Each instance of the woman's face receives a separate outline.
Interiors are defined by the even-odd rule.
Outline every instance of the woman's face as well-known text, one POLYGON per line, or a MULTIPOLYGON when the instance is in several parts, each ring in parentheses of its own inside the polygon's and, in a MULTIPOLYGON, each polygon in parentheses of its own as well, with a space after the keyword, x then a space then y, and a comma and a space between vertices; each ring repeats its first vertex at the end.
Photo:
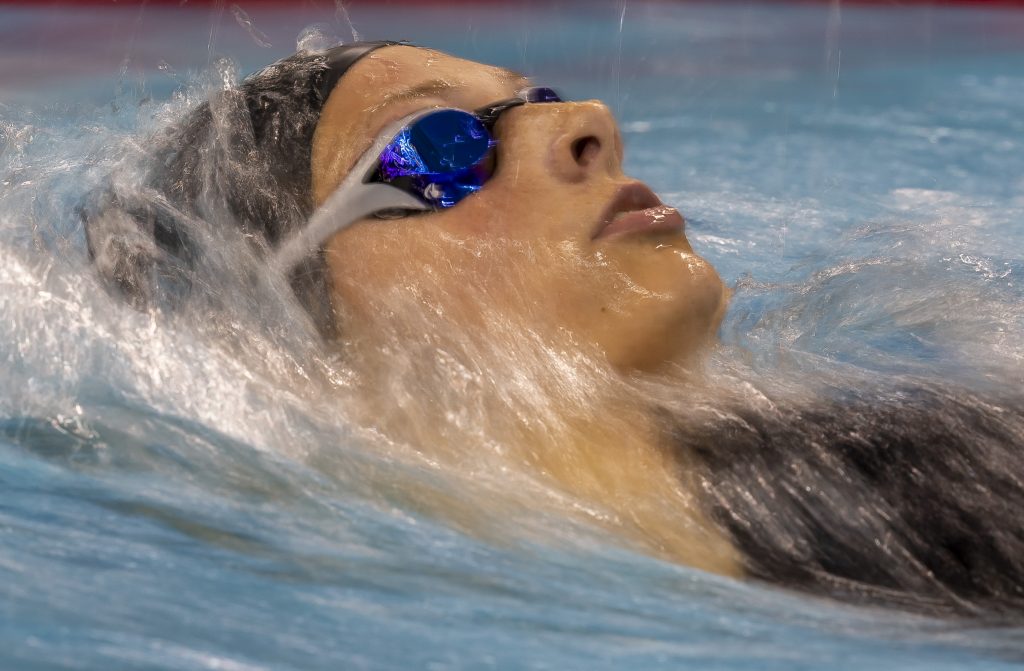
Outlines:
MULTIPOLYGON (((336 234, 325 246, 333 297, 347 335, 372 339, 382 329, 394 328, 395 316, 385 297, 404 294, 443 319, 484 335, 498 322, 544 335, 567 337, 581 346, 598 349, 619 369, 653 369, 669 361, 685 360, 714 335, 724 307, 725 291, 713 268, 693 252, 673 209, 646 209, 659 204, 644 186, 622 173, 623 146, 617 127, 607 107, 596 101, 528 104, 508 110, 493 128, 498 145, 494 175, 481 190, 449 209, 392 220, 369 218, 336 234)), ((518 74, 421 48, 394 46, 376 50, 349 71, 329 97, 315 134, 312 156, 313 191, 318 206, 328 197, 381 130, 396 120, 418 110, 441 107, 471 110, 510 97, 530 83, 518 74)))

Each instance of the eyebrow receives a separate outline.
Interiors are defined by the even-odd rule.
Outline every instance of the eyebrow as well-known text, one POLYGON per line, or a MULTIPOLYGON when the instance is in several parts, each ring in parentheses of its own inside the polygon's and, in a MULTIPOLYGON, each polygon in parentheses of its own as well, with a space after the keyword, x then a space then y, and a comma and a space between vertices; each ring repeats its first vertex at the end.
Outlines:
POLYGON ((385 95, 378 104, 381 107, 401 101, 431 96, 451 90, 463 87, 454 85, 445 80, 437 79, 421 83, 415 86, 385 95))
MULTIPOLYGON (((465 85, 453 84, 447 80, 439 79, 434 79, 419 84, 415 86, 385 95, 378 104, 380 108, 397 102, 427 97, 453 90, 465 89, 465 85)), ((499 75, 506 81, 519 81, 526 82, 528 78, 522 74, 506 68, 498 68, 499 75)))

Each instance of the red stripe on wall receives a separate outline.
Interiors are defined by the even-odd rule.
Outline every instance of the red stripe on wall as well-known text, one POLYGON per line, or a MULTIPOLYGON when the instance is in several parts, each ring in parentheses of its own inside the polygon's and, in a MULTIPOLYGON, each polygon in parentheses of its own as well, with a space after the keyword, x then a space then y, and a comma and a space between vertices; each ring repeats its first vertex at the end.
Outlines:
MULTIPOLYGON (((270 0, 0 0, 0 5, 35 6, 107 6, 130 7, 143 4, 190 7, 209 7, 219 3, 225 6, 236 4, 244 6, 255 5, 267 5, 294 6, 298 4, 313 7, 329 7, 334 4, 326 0, 270 0)), ((840 5, 870 5, 895 7, 924 5, 943 6, 954 5, 1008 7, 1024 7, 1024 0, 839 0, 840 5)), ((489 5, 502 4, 519 5, 528 3, 532 0, 350 0, 346 5, 410 5, 414 4, 453 5, 489 5)), ((793 2, 809 4, 829 4, 837 0, 781 0, 785 2, 793 2)), ((743 4, 745 0, 718 0, 735 4, 743 4)), ((771 4, 770 0, 754 0, 761 4, 771 4)), ((666 2, 686 2, 689 0, 662 0, 666 2)))

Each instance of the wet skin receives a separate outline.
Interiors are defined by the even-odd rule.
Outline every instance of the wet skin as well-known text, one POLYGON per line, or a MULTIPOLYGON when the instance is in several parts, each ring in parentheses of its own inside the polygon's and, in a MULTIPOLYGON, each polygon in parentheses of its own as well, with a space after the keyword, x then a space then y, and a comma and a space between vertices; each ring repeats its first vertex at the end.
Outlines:
MULTIPOLYGON (((570 334, 579 344, 595 346, 617 369, 655 369, 667 362, 687 360, 713 337, 725 305, 723 285, 712 267, 693 252, 682 230, 595 236, 619 194, 619 209, 635 209, 647 204, 622 194, 622 189, 638 183, 622 173, 623 142, 608 107, 597 101, 530 104, 506 112, 495 127, 498 148, 496 173, 482 190, 450 209, 389 221, 371 218, 337 234, 326 246, 336 307, 346 313, 346 330, 362 330, 369 338, 382 324, 373 298, 389 288, 418 283, 426 298, 466 325, 479 322, 480 307, 519 317, 532 329, 570 334), (493 249, 504 244, 503 254, 474 254, 474 247, 493 249), (423 283, 424 269, 430 269, 431 283, 423 283)), ((380 49, 353 66, 330 96, 315 134, 312 157, 314 197, 318 205, 323 202, 383 127, 412 112, 440 106, 471 110, 511 96, 530 82, 511 72, 420 48, 396 46, 380 49)))
MULTIPOLYGON (((575 508, 611 511, 597 522, 638 543, 657 556, 728 575, 741 574, 736 550, 706 517, 684 463, 661 448, 658 425, 629 393, 546 404, 561 416, 539 422, 533 408, 511 408, 501 388, 489 400, 479 386, 449 407, 430 406, 430 386, 399 384, 425 412, 396 408, 387 374, 396 364, 380 354, 380 343, 390 343, 391 351, 415 351, 425 340, 433 350, 500 352, 482 377, 501 387, 503 376, 548 375, 543 357, 517 357, 515 348, 527 333, 563 352, 587 351, 620 378, 692 360, 713 337, 725 305, 725 290, 713 268, 691 250, 676 211, 657 207, 640 214, 615 214, 658 204, 650 190, 622 173, 623 146, 614 118, 601 102, 527 104, 505 112, 496 125, 496 172, 481 190, 449 209, 392 220, 368 218, 332 236, 325 247, 333 303, 352 359, 373 362, 362 391, 369 421, 400 442, 419 445, 458 467, 479 455, 458 452, 475 441, 445 429, 445 413, 453 407, 485 407, 484 420, 499 429, 503 456, 553 480, 582 503, 575 508)), ((383 128, 413 112, 442 106, 471 110, 512 96, 530 83, 516 73, 419 48, 396 46, 379 49, 354 65, 327 99, 311 148, 315 204, 323 203, 383 128)))

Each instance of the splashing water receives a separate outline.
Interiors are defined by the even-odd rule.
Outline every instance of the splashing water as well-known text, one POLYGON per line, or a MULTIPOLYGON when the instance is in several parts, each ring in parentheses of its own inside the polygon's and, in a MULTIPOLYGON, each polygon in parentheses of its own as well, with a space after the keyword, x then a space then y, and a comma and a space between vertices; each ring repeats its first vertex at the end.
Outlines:
MULTIPOLYGON (((213 89, 231 90, 243 74, 271 60, 269 44, 288 44, 311 19, 253 11, 213 32, 206 12, 176 19, 153 8, 139 23, 179 20, 185 33, 236 59, 188 60, 186 44, 159 44, 131 62, 153 62, 148 81, 114 99, 98 89, 118 68, 93 76, 92 87, 71 103, 0 103, 0 354, 7 390, 0 398, 0 591, 0 665, 15 668, 369 668, 522 666, 532 668, 864 668, 1011 668, 1024 656, 1018 628, 987 629, 890 610, 857 608, 712 575, 663 561, 617 517, 615 505, 582 493, 573 464, 514 451, 514 431, 557 432, 556 401, 584 408, 598 395, 658 404, 678 414, 722 409, 719 399, 693 396, 672 379, 623 382, 590 357, 491 315, 491 334, 505 345, 497 353, 470 339, 439 351, 432 343, 382 342, 364 355, 388 357, 387 379, 366 380, 358 364, 323 347, 285 287, 269 278, 250 283, 253 258, 234 240, 208 241, 221 266, 215 303, 199 301, 171 313, 141 313, 105 293, 90 267, 76 206, 112 173, 130 189, 153 132, 177 120, 213 89), (512 415, 491 412, 491 402, 516 409, 512 415)), ((438 10, 370 11, 355 17, 365 38, 404 37, 481 60, 523 68, 574 96, 617 100, 630 170, 688 216, 690 239, 736 290, 707 374, 715 387, 752 405, 812 395, 825 386, 862 388, 900 380, 950 381, 995 395, 1018 392, 1024 379, 1021 198, 1024 52, 1016 42, 1024 17, 1002 12, 851 8, 790 8, 673 6, 611 2, 588 22, 564 10, 493 8, 472 16, 438 10), (488 44, 511 25, 522 37, 488 44)), ((382 308, 415 319, 444 320, 399 296, 380 296, 382 308)), ((300 49, 334 43, 329 23, 302 32, 300 49)), ((35 26, 31 11, 3 10, 20 26, 35 26)), ((670 493, 665 506, 682 514, 687 502, 670 493)), ((43 99, 63 95, 55 82, 43 99)))

